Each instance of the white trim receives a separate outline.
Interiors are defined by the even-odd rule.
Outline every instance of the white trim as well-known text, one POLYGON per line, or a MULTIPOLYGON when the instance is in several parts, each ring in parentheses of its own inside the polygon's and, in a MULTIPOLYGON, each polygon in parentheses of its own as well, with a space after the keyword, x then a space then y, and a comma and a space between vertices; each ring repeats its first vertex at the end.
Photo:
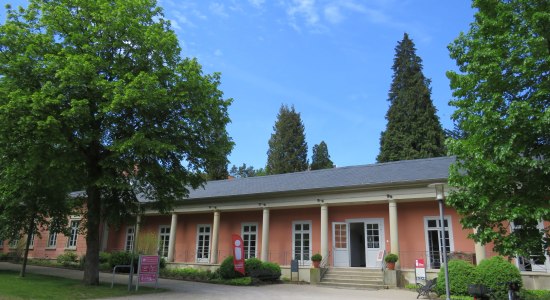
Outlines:
MULTIPOLYGON (((440 216, 423 216, 424 230, 425 245, 426 257, 426 262, 427 268, 432 269, 430 252, 429 248, 428 227, 428 221, 435 220, 436 224, 440 224, 440 216)), ((449 246, 450 252, 454 252, 454 237, 452 225, 452 217, 449 215, 444 215, 444 220, 446 220, 448 224, 446 227, 446 231, 448 231, 449 235, 449 246)), ((438 225, 437 228, 438 233, 438 237, 440 237, 441 227, 438 225)), ((441 248, 440 239, 438 241, 439 250, 441 253, 441 248)), ((436 228, 431 227, 432 230, 436 228)), ((442 223, 441 226, 445 226, 442 223)))
POLYGON ((73 250, 77 248, 78 233, 81 223, 81 219, 76 219, 71 218, 70 223, 70 232, 68 236, 67 235, 67 240, 66 249, 73 250), (73 222, 75 222, 77 227, 73 227, 73 222), (73 234, 74 236, 74 241, 73 238, 73 234))
MULTIPOLYGON (((530 256, 529 260, 529 264, 531 265, 531 272, 535 272, 550 273, 550 255, 545 254, 545 260, 544 264, 536 264, 534 260, 530 256)), ((521 259, 525 260, 525 257, 515 256, 515 264, 517 268, 521 271, 526 271, 525 266, 521 263, 520 262, 521 259)), ((544 228, 544 223, 541 219, 537 225, 537 229, 543 230, 544 228)), ((510 224, 510 231, 514 231, 516 227, 513 221, 511 221, 510 224)))
POLYGON ((254 234, 255 238, 254 243, 255 241, 254 251, 253 256, 251 256, 249 252, 250 246, 250 240, 248 245, 248 249, 244 248, 245 252, 245 258, 251 258, 251 257, 257 258, 258 240, 258 231, 259 227, 257 222, 245 222, 241 223, 241 237, 246 244, 245 237, 244 227, 247 226, 255 226, 256 230, 248 232, 247 234, 254 234))
POLYGON ((168 254, 168 250, 170 238, 170 229, 171 231, 170 225, 159 225, 159 231, 158 229, 159 235, 159 241, 158 239, 159 250, 158 252, 159 256, 164 257, 166 258, 168 254), (162 233, 162 229, 168 229, 168 232, 166 232, 162 233), (166 239, 163 243, 163 237, 167 238, 166 239))
POLYGON ((48 235, 48 238, 46 242, 46 249, 56 249, 57 245, 57 232, 52 232, 50 231, 48 235), (55 243, 50 244, 50 240, 53 235, 54 237, 53 242, 55 243))
MULTIPOLYGON (((196 254, 195 256, 196 262, 201 263, 209 263, 209 260, 211 255, 210 250, 211 250, 212 236, 212 225, 210 224, 197 224, 196 233, 196 241, 195 250, 196 254), (202 252, 208 256, 206 257, 202 257, 200 258, 198 257, 199 253, 199 235, 208 236, 208 245, 206 253, 202 252), (200 234, 199 230, 201 227, 208 228, 209 228, 208 234, 204 232, 200 234)), ((204 244, 204 238, 203 241, 203 248, 205 247, 204 244)))
MULTIPOLYGON (((348 266, 351 266, 351 244, 350 246, 351 239, 350 234, 351 228, 350 223, 363 223, 365 238, 365 249, 364 249, 366 268, 375 268, 372 266, 368 266, 368 262, 367 260, 368 256, 368 252, 366 231, 367 229, 365 223, 378 223, 379 227, 379 250, 386 250, 385 225, 384 218, 355 218, 353 219, 346 219, 345 222, 347 225, 347 236, 348 258, 348 266)), ((378 265, 374 267, 379 267, 378 265)))
MULTIPOLYGON (((308 228, 307 232, 309 235, 309 251, 308 255, 309 259, 305 260, 304 259, 300 259, 300 264, 307 265, 311 264, 311 260, 310 259, 312 255, 313 238, 312 233, 312 221, 310 220, 304 220, 302 221, 293 221, 292 224, 292 259, 294 260, 296 255, 295 250, 295 236, 296 232, 295 229, 295 225, 302 224, 300 225, 305 225, 305 224, 309 225, 309 230, 308 228)), ((303 258, 303 243, 301 246, 302 257, 300 258, 303 258)), ((302 230, 301 229, 301 234, 306 233, 306 231, 302 230)))
POLYGON ((131 225, 126 227, 125 243, 124 247, 125 251, 133 251, 133 248, 135 243, 134 238, 135 240, 135 226, 133 225, 131 225), (130 233, 129 231, 131 230, 132 232, 130 233), (130 236, 131 238, 129 242, 129 240, 130 236))

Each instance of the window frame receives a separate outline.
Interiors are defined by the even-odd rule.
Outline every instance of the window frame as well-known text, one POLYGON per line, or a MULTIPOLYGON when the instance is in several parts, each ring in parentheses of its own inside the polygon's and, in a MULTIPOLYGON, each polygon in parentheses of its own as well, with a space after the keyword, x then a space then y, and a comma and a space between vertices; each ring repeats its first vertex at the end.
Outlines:
MULTIPOLYGON (((431 269, 441 269, 439 268, 433 268, 431 260, 431 254, 429 248, 429 242, 428 229, 433 230, 431 231, 437 230, 438 234, 438 245, 440 257, 442 253, 442 247, 440 233, 441 235, 441 227, 440 216, 424 216, 424 230, 425 242, 426 258, 427 267, 431 269), (429 227, 427 222, 432 220, 435 220, 437 227, 429 227)), ((449 247, 449 253, 454 251, 454 238, 452 224, 452 218, 449 214, 444 216, 444 221, 447 221, 448 226, 444 227, 448 233, 449 237, 449 245, 445 245, 449 247)), ((440 261, 440 266, 444 262, 440 261)))
POLYGON ((57 245, 57 232, 49 232, 48 237, 47 243, 46 245, 46 249, 56 249, 57 245), (51 243, 52 239, 53 236, 53 243, 51 243))
POLYGON ((244 246, 243 244, 244 255, 245 253, 244 258, 246 259, 253 258, 257 258, 258 242, 258 237, 259 227, 257 222, 244 222, 246 223, 241 223, 241 236, 243 240, 244 246), (253 256, 250 256, 251 252, 250 240, 246 241, 248 240, 244 237, 247 235, 249 236, 253 234, 254 236, 254 240, 255 244, 254 247, 253 256), (255 231, 253 231, 245 232, 245 226, 255 226, 255 231))
POLYGON ((299 263, 303 265, 307 265, 311 264, 312 248, 313 243, 312 230, 312 220, 302 220, 300 221, 292 221, 292 259, 295 260, 296 258, 296 234, 299 233, 301 236, 300 255, 300 259, 298 259, 299 263), (309 259, 304 259, 305 257, 303 241, 303 233, 307 233, 309 236, 309 250, 307 254, 309 259), (301 224, 302 226, 307 224, 309 228, 307 232, 302 229, 298 232, 296 230, 296 225, 301 224))
POLYGON ((68 236, 67 235, 67 240, 66 249, 73 250, 77 248, 78 234, 79 229, 80 227, 81 219, 71 219, 69 225, 70 223, 70 232, 68 236), (76 226, 73 226, 73 223, 76 223, 76 226), (70 242, 74 241, 73 242, 73 243, 70 242))
POLYGON ((159 240, 158 238, 159 251, 158 255, 161 257, 167 258, 169 250, 170 240, 170 234, 171 230, 170 225, 160 225, 159 228, 159 240), (162 233, 163 229, 167 229, 167 232, 162 233))
MULTIPOLYGON (((195 259, 197 263, 209 263, 210 257, 211 257, 212 229, 212 225, 210 224, 197 224, 196 232, 195 259), (201 255, 206 254, 207 256, 206 258, 204 257, 199 258, 199 240, 201 235, 210 237, 208 239, 208 246, 206 252, 203 250, 201 253, 201 255), (200 232, 200 228, 202 227, 206 228, 207 226, 209 229, 208 234, 203 233, 201 234, 200 232)), ((203 248, 204 250, 204 238, 203 240, 203 248)))
POLYGON ((125 245, 124 247, 125 251, 130 252, 132 252, 134 247, 135 231, 135 226, 131 225, 133 226, 127 226, 126 228, 125 245), (130 233, 129 231, 131 230, 132 232, 130 233), (129 243, 130 241, 130 245, 129 243))

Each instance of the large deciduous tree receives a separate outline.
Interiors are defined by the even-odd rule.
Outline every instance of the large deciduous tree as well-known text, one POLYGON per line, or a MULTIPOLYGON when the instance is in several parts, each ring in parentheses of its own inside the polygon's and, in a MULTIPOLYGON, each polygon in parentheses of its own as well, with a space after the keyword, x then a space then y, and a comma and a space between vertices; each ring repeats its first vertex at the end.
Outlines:
POLYGON ((416 53, 415 45, 405 32, 402 41, 398 42, 392 68, 394 72, 388 99, 390 106, 386 115, 388 121, 386 130, 382 132, 380 140, 380 152, 377 158, 377 162, 383 162, 444 156, 446 152, 444 144, 444 133, 431 98, 430 80, 425 77, 422 71, 422 60, 416 53))
POLYGON ((483 243, 494 242, 494 249, 504 255, 541 255, 548 246, 548 228, 537 228, 541 220, 550 220, 550 94, 550 0, 484 0, 473 2, 477 12, 468 32, 462 34, 449 46, 451 57, 456 60, 460 72, 448 72, 454 98, 450 103, 457 108, 452 117, 459 132, 458 138, 449 140, 448 145, 451 154, 457 155, 457 162, 452 166, 449 183, 457 188, 450 195, 447 202, 463 215, 462 223, 465 228, 478 228, 472 238, 483 243), (512 222, 518 225, 513 231, 512 222))
POLYGON ((310 167, 311 170, 334 168, 334 165, 330 158, 327 145, 324 141, 321 141, 320 144, 317 144, 313 146, 312 151, 312 161, 310 167))
POLYGON ((303 171, 308 170, 307 149, 307 144, 305 140, 305 130, 299 113, 295 111, 294 106, 290 107, 282 105, 277 116, 277 120, 273 128, 274 132, 269 140, 268 159, 266 167, 267 174, 279 174, 303 171))
MULTIPOLYGON (((204 182, 204 174, 209 168, 223 164, 233 145, 224 128, 229 121, 227 109, 231 101, 222 98, 219 74, 205 75, 197 60, 181 58, 177 37, 153 0, 100 0, 94 1, 60 0, 45 1, 31 0, 27 9, 8 10, 6 22, 0 26, 0 69, 1 113, 15 118, 14 122, 6 123, 8 117, 0 119, 9 130, 1 130, 0 143, 8 140, 8 132, 14 132, 22 141, 18 147, 22 159, 31 160, 30 167, 42 161, 55 179, 60 173, 71 179, 57 187, 65 194, 74 188, 73 181, 85 191, 86 256, 84 282, 95 285, 99 283, 99 228, 101 220, 121 220, 137 212, 136 193, 152 200, 151 206, 163 212, 169 211, 174 201, 187 196, 189 188, 196 188, 204 182), (34 137, 45 151, 45 157, 27 151, 26 147, 34 137), (32 134, 25 134, 26 128, 32 128, 32 134)), ((40 177, 31 185, 41 185, 40 177)))

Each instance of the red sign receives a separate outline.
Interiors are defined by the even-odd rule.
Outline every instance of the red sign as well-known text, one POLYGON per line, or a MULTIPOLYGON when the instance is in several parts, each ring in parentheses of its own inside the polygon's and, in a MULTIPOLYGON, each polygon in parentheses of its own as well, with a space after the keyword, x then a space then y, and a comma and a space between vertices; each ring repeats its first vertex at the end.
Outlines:
POLYGON ((145 283, 156 282, 158 278, 159 256, 143 255, 139 255, 139 283, 145 283))
POLYGON ((424 261, 424 259, 420 258, 422 259, 416 259, 415 262, 415 277, 417 282, 420 281, 425 281, 426 279, 426 271, 424 261))
POLYGON ((245 273, 244 247, 244 244, 242 239, 239 235, 235 234, 232 235, 233 249, 233 254, 234 270, 244 275, 245 273))

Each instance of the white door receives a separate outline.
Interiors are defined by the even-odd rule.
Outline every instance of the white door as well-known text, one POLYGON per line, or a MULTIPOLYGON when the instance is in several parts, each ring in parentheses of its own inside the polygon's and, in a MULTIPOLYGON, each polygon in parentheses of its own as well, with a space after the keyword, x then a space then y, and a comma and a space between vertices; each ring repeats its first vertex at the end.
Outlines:
POLYGON ((366 268, 372 268, 379 267, 379 263, 377 260, 378 254, 380 250, 383 250, 384 244, 383 242, 384 240, 382 228, 383 226, 381 221, 366 221, 365 224, 366 261, 366 268))
POLYGON ((333 265, 336 267, 349 267, 349 253, 347 239, 347 229, 348 227, 346 223, 337 222, 333 222, 333 254, 334 252, 333 259, 333 265))

